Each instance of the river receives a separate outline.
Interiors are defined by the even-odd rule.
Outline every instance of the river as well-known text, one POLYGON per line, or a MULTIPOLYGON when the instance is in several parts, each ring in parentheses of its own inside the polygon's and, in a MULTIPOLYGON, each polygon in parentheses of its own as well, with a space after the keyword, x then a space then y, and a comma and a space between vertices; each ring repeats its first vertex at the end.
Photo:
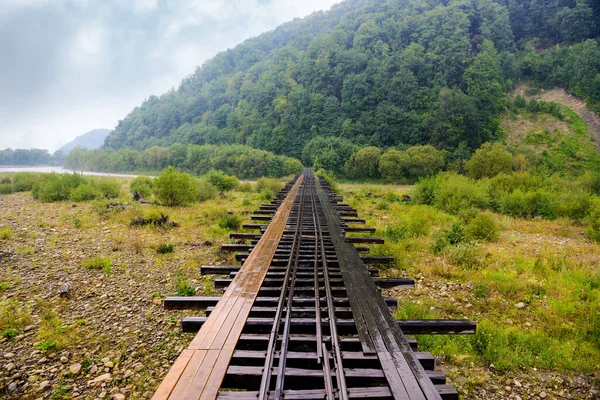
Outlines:
POLYGON ((97 176, 124 177, 135 177, 139 175, 131 174, 120 174, 97 172, 79 171, 75 171, 63 168, 62 166, 0 166, 0 173, 21 172, 55 173, 70 173, 77 172, 84 175, 97 176))

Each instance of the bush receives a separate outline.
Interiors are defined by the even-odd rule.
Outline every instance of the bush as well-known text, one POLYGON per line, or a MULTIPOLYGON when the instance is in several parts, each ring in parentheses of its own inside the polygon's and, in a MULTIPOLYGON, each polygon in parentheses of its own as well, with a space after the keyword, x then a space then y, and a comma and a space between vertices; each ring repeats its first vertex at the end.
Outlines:
POLYGON ((600 201, 596 201, 592 207, 591 211, 587 219, 587 228, 586 233, 589 238, 597 242, 600 242, 600 201))
POLYGON ((197 189, 197 184, 191 176, 186 173, 178 172, 172 167, 168 166, 154 182, 153 191, 157 199, 163 204, 167 206, 182 206, 195 202, 198 196, 197 189))
POLYGON ((490 202, 489 195, 481 183, 456 174, 448 174, 443 177, 441 185, 435 194, 435 206, 451 214, 457 214, 462 210, 470 208, 484 209, 487 208, 490 202))
POLYGON ((115 198, 119 197, 121 190, 121 185, 116 179, 112 178, 99 177, 91 178, 91 183, 98 191, 100 195, 105 198, 115 198))
POLYGON ((434 204, 437 193, 441 185, 441 180, 437 177, 430 177, 428 178, 422 178, 418 183, 413 190, 412 195, 414 199, 417 204, 432 205, 434 204))
POLYGON ((12 192, 12 184, 10 183, 0 183, 0 194, 11 194, 12 192))
POLYGON ((165 228, 176 227, 180 225, 174 222, 169 222, 169 216, 156 209, 152 208, 145 211, 143 215, 132 218, 129 226, 147 226, 149 225, 154 227, 165 228))
POLYGON ((244 192, 249 193, 253 191, 253 185, 249 182, 244 182, 243 184, 242 182, 238 188, 238 189, 240 192, 244 192))
POLYGON ((223 192, 232 190, 236 189, 239 185, 239 180, 234 176, 224 175, 223 171, 219 171, 212 169, 204 178, 215 187, 218 191, 223 192))
POLYGON ((39 181, 35 183, 32 189, 32 194, 35 199, 44 202, 54 202, 63 201, 69 199, 72 191, 76 189, 79 186, 88 182, 82 175, 75 173, 71 174, 43 174, 39 181))
POLYGON ((4 229, 0 229, 0 239, 5 240, 9 239, 13 236, 13 232, 12 229, 8 228, 2 228, 4 229))
POLYGON ((500 225, 497 223, 493 214, 489 212, 479 212, 469 223, 466 228, 467 232, 472 238, 492 242, 497 241, 500 237, 500 225))
POLYGON ((466 163, 466 167, 468 174, 471 178, 478 179, 485 177, 493 177, 502 172, 507 173, 511 172, 514 164, 512 155, 508 152, 503 144, 497 143, 485 143, 477 150, 475 152, 471 159, 466 163))
POLYGON ((337 184, 333 176, 329 173, 323 169, 322 168, 317 170, 316 175, 319 177, 323 178, 327 184, 328 184, 332 191, 337 193, 339 189, 337 184))
POLYGON ((450 228, 436 232, 433 238, 434 242, 432 246, 432 252, 439 255, 447 248, 453 245, 465 242, 468 240, 466 229, 464 225, 461 221, 456 221, 450 228))
POLYGON ((217 190, 211 183, 206 180, 200 179, 197 184, 198 194, 198 201, 203 202, 215 198, 217 194, 217 190))
POLYGON ((77 202, 92 200, 98 197, 99 193, 91 184, 87 183, 80 185, 71 192, 70 196, 70 200, 77 202))
POLYGON ((240 229, 242 222, 242 217, 236 214, 228 214, 218 220, 218 226, 224 229, 231 230, 236 230, 240 229))
POLYGON ((455 246, 451 247, 447 249, 447 256, 450 263, 457 266, 468 268, 475 268, 479 267, 481 263, 479 259, 481 249, 477 243, 472 243, 467 242, 463 243, 460 243, 455 246))
POLYGON ((39 174, 28 172, 20 172, 13 175, 13 191, 18 192, 31 191, 36 182, 38 182, 40 178, 39 174))
POLYGON ((153 179, 149 177, 145 176, 137 176, 130 184, 130 190, 133 195, 139 193, 142 198, 149 198, 152 194, 153 183, 153 179))
POLYGON ((174 250, 174 246, 171 244, 160 244, 157 248, 157 253, 160 254, 165 254, 172 253, 174 250))
POLYGON ((275 194, 279 192, 284 186, 284 185, 280 180, 271 178, 262 177, 258 179, 258 180, 255 188, 256 192, 261 192, 264 190, 268 190, 275 194))

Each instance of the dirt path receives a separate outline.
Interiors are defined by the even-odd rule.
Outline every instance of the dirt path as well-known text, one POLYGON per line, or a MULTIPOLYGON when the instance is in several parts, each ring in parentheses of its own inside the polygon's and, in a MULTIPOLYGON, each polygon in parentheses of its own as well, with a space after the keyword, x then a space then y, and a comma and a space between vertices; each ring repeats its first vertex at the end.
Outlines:
POLYGON ((561 88, 555 88, 550 90, 542 90, 535 98, 546 101, 552 101, 567 106, 577 113, 584 121, 587 124, 589 133, 593 138, 598 151, 600 152, 600 116, 593 111, 587 108, 584 101, 576 97, 571 95, 565 90, 561 88))

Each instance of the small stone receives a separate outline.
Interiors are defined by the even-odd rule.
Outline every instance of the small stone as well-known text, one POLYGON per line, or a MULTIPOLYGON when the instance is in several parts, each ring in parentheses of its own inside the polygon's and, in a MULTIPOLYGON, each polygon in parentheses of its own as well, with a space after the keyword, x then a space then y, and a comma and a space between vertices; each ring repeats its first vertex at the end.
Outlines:
POLYGON ((524 309, 527 305, 527 304, 523 302, 518 302, 520 303, 515 304, 515 307, 519 309, 524 309))
POLYGON ((547 393, 544 391, 543 391, 539 393, 539 397, 542 398, 542 399, 547 397, 547 393))
POLYGON ((107 392, 106 391, 102 391, 99 395, 98 397, 102 399, 103 399, 107 396, 107 392))
POLYGON ((522 385, 519 381, 515 380, 514 381, 514 386, 519 388, 523 386, 522 385))
POLYGON ((101 361, 103 363, 109 362, 110 360, 110 358, 108 357, 104 357, 106 358, 102 358, 101 361))
POLYGON ((125 395, 124 395, 120 393, 116 393, 113 395, 113 399, 116 400, 125 400, 125 395))
POLYGON ((516 395, 514 399, 517 400, 522 400, 522 398, 518 395, 516 395))
POLYGON ((42 391, 46 389, 46 388, 50 386, 50 381, 43 381, 39 383, 38 391, 42 391))
POLYGON ((144 365, 140 363, 138 363, 134 365, 134 371, 137 372, 141 371, 144 367, 144 365))
POLYGON ((7 372, 9 372, 16 368, 16 365, 14 363, 10 363, 5 365, 5 370, 6 368, 7 372))
POLYGON ((109 369, 114 367, 114 363, 111 361, 106 361, 105 363, 104 361, 104 366, 109 369))
POLYGON ((106 373, 99 376, 88 382, 88 384, 92 385, 104 382, 112 378, 110 373, 106 373))
POLYGON ((82 367, 80 363, 78 363, 71 365, 69 368, 70 373, 74 375, 76 375, 80 373, 82 367))
POLYGON ((10 359, 8 358, 14 358, 15 354, 13 353, 6 353, 4 354, 4 358, 10 359))
POLYGON ((505 386, 505 390, 506 392, 510 392, 512 391, 512 387, 510 386, 505 386))
POLYGON ((98 371, 98 367, 95 365, 93 365, 90 370, 89 372, 90 374, 94 374, 98 371))
POLYGON ((64 364, 68 362, 68 358, 66 356, 62 356, 60 359, 60 362, 64 364))
POLYGON ((13 392, 17 391, 18 388, 16 383, 14 382, 13 382, 8 385, 8 390, 9 392, 13 392))

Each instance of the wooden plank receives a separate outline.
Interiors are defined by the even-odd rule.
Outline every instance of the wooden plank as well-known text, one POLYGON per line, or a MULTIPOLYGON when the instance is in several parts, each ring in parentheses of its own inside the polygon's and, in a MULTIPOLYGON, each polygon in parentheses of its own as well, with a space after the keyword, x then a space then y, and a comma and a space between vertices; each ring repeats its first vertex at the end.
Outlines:
POLYGON ((250 254, 209 317, 204 322, 202 327, 185 352, 177 360, 165 379, 162 394, 153 400, 171 399, 215 399, 221 383, 225 375, 237 341, 274 255, 290 214, 293 202, 303 181, 301 176, 292 188, 273 218, 273 222, 269 225, 256 246, 254 251, 250 254), (177 395, 169 396, 175 389, 177 395), (191 383, 188 377, 194 374, 191 383), (195 362, 202 357, 199 365, 195 362), (189 362, 193 356, 194 363, 189 362), (180 380, 182 387, 177 386, 180 380))

